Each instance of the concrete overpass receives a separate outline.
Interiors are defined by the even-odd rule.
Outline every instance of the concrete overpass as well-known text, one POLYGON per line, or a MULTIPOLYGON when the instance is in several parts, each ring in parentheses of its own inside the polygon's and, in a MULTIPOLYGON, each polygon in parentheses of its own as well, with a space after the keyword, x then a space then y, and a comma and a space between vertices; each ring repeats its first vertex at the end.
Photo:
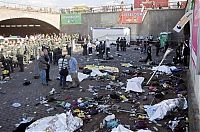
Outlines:
POLYGON ((0 8, 0 35, 4 35, 6 36, 11 34, 12 35, 18 35, 23 36, 27 34, 44 33, 59 33, 60 31, 60 14, 58 13, 47 13, 36 11, 31 11, 19 9, 11 8, 0 8))

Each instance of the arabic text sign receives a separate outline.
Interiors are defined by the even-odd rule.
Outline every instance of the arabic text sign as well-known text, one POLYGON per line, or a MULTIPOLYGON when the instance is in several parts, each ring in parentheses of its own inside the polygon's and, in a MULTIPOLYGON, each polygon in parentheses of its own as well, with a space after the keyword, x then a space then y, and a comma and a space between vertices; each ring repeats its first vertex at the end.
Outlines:
POLYGON ((120 22, 122 24, 133 24, 133 23, 137 24, 141 24, 142 23, 145 16, 147 12, 145 9, 142 13, 141 10, 134 10, 132 11, 127 11, 121 12, 120 17, 119 23, 120 22))

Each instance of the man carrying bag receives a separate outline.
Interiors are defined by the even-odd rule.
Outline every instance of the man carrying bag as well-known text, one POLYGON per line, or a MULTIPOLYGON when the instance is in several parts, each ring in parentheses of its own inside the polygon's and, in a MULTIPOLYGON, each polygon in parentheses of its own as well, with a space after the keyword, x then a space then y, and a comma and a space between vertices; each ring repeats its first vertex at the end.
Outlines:
POLYGON ((68 60, 64 57, 67 56, 63 54, 62 56, 58 61, 59 70, 60 78, 60 86, 62 86, 62 88, 66 88, 67 87, 66 82, 66 77, 68 76, 69 72, 67 66, 68 68, 68 60))

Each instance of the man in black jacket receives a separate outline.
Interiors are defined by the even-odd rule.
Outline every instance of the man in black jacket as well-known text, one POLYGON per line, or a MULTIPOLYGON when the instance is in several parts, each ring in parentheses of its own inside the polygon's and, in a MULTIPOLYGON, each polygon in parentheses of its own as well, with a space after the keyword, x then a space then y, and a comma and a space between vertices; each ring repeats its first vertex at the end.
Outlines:
POLYGON ((24 58, 22 54, 17 54, 16 58, 17 57, 18 64, 20 69, 19 72, 24 72, 24 65, 23 60, 24 58))
POLYGON ((120 43, 120 37, 118 37, 118 39, 116 41, 117 51, 119 51, 120 43))
POLYGON ((50 61, 49 54, 48 55, 48 50, 45 48, 43 51, 45 56, 43 57, 45 57, 45 61, 48 63, 46 71, 46 80, 48 84, 48 81, 52 81, 51 80, 49 77, 50 67, 50 63, 49 65, 50 61))
POLYGON ((145 60, 146 64, 148 60, 152 61, 151 49, 151 45, 149 45, 147 49, 147 58, 145 60))
POLYGON ((156 56, 159 56, 160 44, 160 40, 158 39, 155 46, 156 48, 156 56))
POLYGON ((176 64, 178 64, 182 63, 181 56, 181 47, 182 47, 180 43, 176 49, 176 57, 175 61, 176 59, 176 64))

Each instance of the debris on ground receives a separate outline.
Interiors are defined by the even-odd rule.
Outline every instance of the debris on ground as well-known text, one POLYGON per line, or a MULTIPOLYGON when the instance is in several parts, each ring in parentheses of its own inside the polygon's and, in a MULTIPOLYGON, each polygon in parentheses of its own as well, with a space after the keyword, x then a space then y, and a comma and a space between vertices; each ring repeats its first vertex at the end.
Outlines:
POLYGON ((54 116, 45 117, 34 122, 26 129, 26 132, 44 131, 48 131, 61 132, 61 131, 70 132, 74 131, 78 129, 82 126, 83 126, 83 122, 82 119, 78 118, 79 117, 74 117, 71 112, 72 111, 67 111, 66 113, 58 114, 54 116))

